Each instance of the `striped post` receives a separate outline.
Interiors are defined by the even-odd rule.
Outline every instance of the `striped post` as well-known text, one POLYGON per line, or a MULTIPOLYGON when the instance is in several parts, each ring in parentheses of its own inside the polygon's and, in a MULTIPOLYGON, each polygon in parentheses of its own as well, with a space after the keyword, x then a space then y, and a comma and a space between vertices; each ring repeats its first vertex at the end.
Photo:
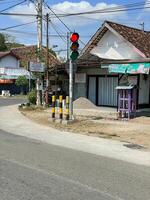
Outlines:
POLYGON ((55 106, 56 98, 54 94, 52 97, 52 119, 55 119, 55 106))
POLYGON ((69 96, 66 96, 66 120, 69 120, 69 96))
POLYGON ((63 111, 62 106, 63 96, 61 94, 59 97, 59 117, 62 121, 63 115, 63 111))

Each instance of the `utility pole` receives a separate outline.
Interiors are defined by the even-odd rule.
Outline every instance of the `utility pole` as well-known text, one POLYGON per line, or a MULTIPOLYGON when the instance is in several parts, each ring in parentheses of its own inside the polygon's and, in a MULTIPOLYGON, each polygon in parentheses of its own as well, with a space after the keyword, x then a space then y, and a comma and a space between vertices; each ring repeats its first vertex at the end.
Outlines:
POLYGON ((69 104, 70 116, 70 120, 73 120, 73 63, 71 59, 69 59, 69 104))
POLYGON ((42 4, 43 0, 38 0, 38 5, 37 12, 38 16, 37 21, 38 25, 37 29, 38 27, 38 47, 41 52, 42 48, 42 4))
MULTIPOLYGON (((38 1, 37 16, 38 14, 37 21, 37 25, 38 39, 38 43, 37 45, 39 54, 41 54, 42 50, 42 4, 43 0, 38 0, 37 3, 38 1)), ((40 78, 41 77, 37 77, 37 84, 36 82, 37 90, 37 104, 38 106, 42 104, 42 97, 41 99, 42 94, 42 90, 41 86, 42 84, 40 78)), ((38 62, 40 62, 40 60, 38 57, 38 62)))
POLYGON ((49 84, 49 70, 48 72, 49 64, 49 15, 47 12, 46 17, 47 28, 46 31, 46 55, 47 53, 46 58, 46 98, 45 101, 46 99, 46 104, 48 104, 48 98, 49 84))
POLYGON ((70 57, 70 32, 67 32, 67 61, 69 61, 70 57))
POLYGON ((140 24, 142 28, 142 31, 146 30, 145 29, 145 23, 143 22, 141 23, 140 24))
POLYGON ((71 59, 70 58, 70 38, 71 34, 69 31, 67 34, 67 60, 69 67, 69 110, 70 120, 73 120, 73 63, 71 59))

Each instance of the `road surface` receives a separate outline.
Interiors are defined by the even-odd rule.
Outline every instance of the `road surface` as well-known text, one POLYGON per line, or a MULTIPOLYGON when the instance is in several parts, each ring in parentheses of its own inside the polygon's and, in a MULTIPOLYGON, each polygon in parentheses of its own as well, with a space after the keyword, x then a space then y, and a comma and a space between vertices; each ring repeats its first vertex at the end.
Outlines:
MULTIPOLYGON (((105 157, 87 153, 49 144, 43 143, 37 140, 34 140, 19 136, 13 135, 2 130, 0 130, 0 200, 115 200, 150 200, 150 167, 142 166, 105 157)), ((11 103, 6 101, 0 104, 4 106, 11 103)))

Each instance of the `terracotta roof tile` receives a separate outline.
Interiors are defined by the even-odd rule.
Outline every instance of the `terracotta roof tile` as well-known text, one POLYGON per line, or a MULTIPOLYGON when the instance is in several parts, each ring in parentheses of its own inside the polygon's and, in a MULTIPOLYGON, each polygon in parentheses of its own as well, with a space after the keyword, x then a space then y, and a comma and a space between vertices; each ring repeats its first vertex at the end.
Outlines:
POLYGON ((141 29, 138 29, 130 27, 116 23, 111 22, 107 21, 105 22, 108 24, 116 31, 128 41, 143 53, 144 53, 146 57, 150 57, 150 32, 139 30, 141 29))
POLYGON ((94 46, 98 43, 109 28, 110 27, 112 28, 129 42, 144 54, 148 58, 150 58, 150 32, 146 31, 142 31, 142 30, 130 27, 120 24, 108 21, 105 21, 101 29, 100 27, 97 31, 89 41, 85 47, 83 49, 79 58, 83 58, 88 56, 85 55, 88 55, 94 46), (109 25, 109 27, 107 26, 105 25, 109 25))
MULTIPOLYGON (((11 49, 11 52, 16 55, 21 59, 19 60, 25 61, 29 61, 36 62, 37 60, 37 46, 35 45, 31 45, 33 46, 25 46, 17 48, 15 48, 11 49)), ((49 68, 56 66, 54 65, 60 64, 60 62, 55 56, 50 53, 49 54, 49 68)), ((43 47, 42 52, 43 59, 45 62, 46 58, 46 49, 44 48, 43 47)))
POLYGON ((16 57, 18 60, 19 58, 11 52, 9 51, 5 52, 0 52, 0 58, 2 58, 8 55, 10 55, 16 57))

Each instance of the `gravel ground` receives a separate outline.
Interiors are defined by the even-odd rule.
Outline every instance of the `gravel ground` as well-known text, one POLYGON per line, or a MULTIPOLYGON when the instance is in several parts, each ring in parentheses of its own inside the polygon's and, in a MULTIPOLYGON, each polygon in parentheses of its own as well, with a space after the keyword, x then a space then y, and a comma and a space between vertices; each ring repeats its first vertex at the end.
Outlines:
POLYGON ((73 102, 73 108, 76 109, 97 109, 97 106, 96 106, 89 100, 83 97, 81 97, 79 98, 73 102))
POLYGON ((135 144, 142 145, 142 146, 150 149, 150 118, 143 117, 134 119, 130 121, 129 121, 108 120, 99 118, 95 119, 90 119, 82 116, 78 116, 74 122, 68 125, 64 125, 50 122, 49 119, 51 117, 51 113, 44 110, 40 110, 28 111, 23 110, 22 113, 26 116, 32 120, 36 121, 38 123, 43 124, 47 126, 51 126, 58 129, 65 131, 69 131, 71 132, 78 133, 95 136, 98 137, 108 138, 116 140, 123 141, 135 144))

